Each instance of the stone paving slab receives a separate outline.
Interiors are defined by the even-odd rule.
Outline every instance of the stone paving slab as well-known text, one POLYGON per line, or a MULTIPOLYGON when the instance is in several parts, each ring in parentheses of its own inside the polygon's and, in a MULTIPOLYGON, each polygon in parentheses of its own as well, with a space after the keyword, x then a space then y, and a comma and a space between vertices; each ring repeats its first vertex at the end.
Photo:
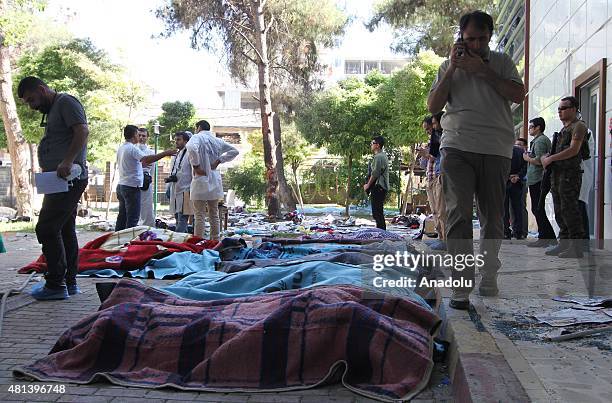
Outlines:
MULTIPOLYGON (((500 254, 502 268, 499 274, 500 295, 494 298, 479 297, 476 292, 470 297, 475 310, 472 315, 453 314, 449 319, 449 326, 460 331, 477 328, 486 332, 485 337, 474 337, 474 332, 470 333, 470 338, 456 338, 459 358, 466 359, 475 354, 491 354, 498 350, 520 383, 514 387, 523 389, 528 394, 528 400, 536 402, 610 402, 612 397, 612 332, 580 339, 557 342, 544 341, 543 335, 551 330, 550 326, 537 323, 532 315, 571 307, 571 304, 552 301, 553 296, 569 295, 596 296, 612 296, 612 252, 608 250, 598 250, 582 259, 562 259, 544 255, 544 250, 539 248, 527 248, 524 241, 504 241, 500 254)), ((473 373, 460 374, 475 383, 486 378, 482 366, 475 368, 473 373)), ((466 396, 466 385, 455 385, 456 396, 466 396)), ((496 382, 509 382, 499 376, 496 382)), ((517 401, 512 398, 495 401, 517 401)), ((511 379, 509 390, 515 380, 511 379)))
MULTIPOLYGON (((88 385, 65 384, 66 393, 54 394, 20 394, 7 392, 10 385, 62 385, 58 383, 18 381, 12 377, 12 367, 30 363, 46 355, 59 337, 65 330, 83 317, 97 310, 99 302, 95 288, 95 282, 108 282, 110 279, 79 278, 79 285, 83 293, 64 301, 35 302, 28 294, 9 297, 9 309, 5 315, 2 336, 0 340, 0 402, 24 401, 91 402, 176 402, 180 401, 269 403, 274 402, 318 403, 327 402, 372 402, 373 400, 360 396, 337 384, 308 390, 277 393, 213 393, 183 392, 168 388, 156 390, 124 387, 102 382, 88 385)), ((29 263, 39 256, 40 248, 34 234, 19 236, 2 234, 9 253, 0 255, 0 291, 4 291, 22 283, 28 276, 17 274, 17 269, 29 263)), ((451 386, 447 384, 448 371, 444 365, 437 365, 432 376, 429 387, 415 398, 413 402, 449 402, 453 400, 451 386)), ((82 231, 79 235, 80 245, 101 235, 97 232, 82 231)), ((167 285, 172 281, 144 280, 149 285, 167 285)))

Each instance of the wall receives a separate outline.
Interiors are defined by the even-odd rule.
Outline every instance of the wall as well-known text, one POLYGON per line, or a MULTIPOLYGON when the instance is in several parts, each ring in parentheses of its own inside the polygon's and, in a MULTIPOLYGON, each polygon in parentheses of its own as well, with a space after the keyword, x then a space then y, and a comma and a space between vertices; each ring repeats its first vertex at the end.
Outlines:
MULTIPOLYGON (((530 47, 530 63, 529 114, 530 118, 541 116, 547 121, 547 134, 550 136, 561 128, 556 109, 561 98, 573 93, 572 81, 579 75, 602 59, 607 57, 607 94, 602 94, 606 99, 606 123, 612 119, 612 3, 608 0, 531 0, 530 47)), ((612 203, 612 176, 610 152, 610 136, 608 127, 599 128, 599 133, 606 136, 605 208, 605 216, 604 235, 605 239, 612 239, 612 224, 610 210, 612 203)), ((601 157, 596 152, 595 159, 601 157)))
POLYGON ((15 208, 15 200, 12 193, 11 180, 11 166, 0 166, 0 206, 15 208))

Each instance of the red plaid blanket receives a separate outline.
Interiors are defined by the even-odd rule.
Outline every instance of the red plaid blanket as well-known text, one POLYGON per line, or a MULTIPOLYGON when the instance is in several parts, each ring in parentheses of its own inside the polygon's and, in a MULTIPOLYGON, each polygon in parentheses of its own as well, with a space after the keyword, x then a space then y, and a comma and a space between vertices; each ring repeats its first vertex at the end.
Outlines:
POLYGON ((309 289, 278 292, 260 296, 204 302, 179 299, 129 279, 122 279, 99 311, 82 320, 62 335, 48 356, 32 364, 15 370, 14 375, 18 377, 29 376, 42 381, 89 383, 101 375, 115 384, 153 388, 171 386, 188 390, 211 391, 275 391, 313 387, 337 375, 346 387, 357 393, 383 400, 407 399, 415 395, 427 384, 432 367, 432 333, 439 323, 439 318, 432 312, 405 298, 369 291, 353 286, 325 286, 309 289))

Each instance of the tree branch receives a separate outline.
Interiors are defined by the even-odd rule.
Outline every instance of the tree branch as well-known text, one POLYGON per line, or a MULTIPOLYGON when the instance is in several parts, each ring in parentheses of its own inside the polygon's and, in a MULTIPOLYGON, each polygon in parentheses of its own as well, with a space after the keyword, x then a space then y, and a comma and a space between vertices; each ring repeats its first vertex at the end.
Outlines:
POLYGON ((241 53, 244 57, 250 61, 255 64, 257 64, 257 61, 253 58, 244 52, 241 52, 241 53))
POLYGON ((251 48, 254 50, 258 57, 261 62, 263 63, 263 59, 264 60, 260 52, 244 33, 238 29, 235 28, 235 27, 231 27, 240 35, 241 35, 251 48))
POLYGON ((273 25, 275 21, 275 19, 274 15, 272 15, 269 23, 265 29, 264 30, 264 36, 265 34, 266 36, 270 29, 273 25))

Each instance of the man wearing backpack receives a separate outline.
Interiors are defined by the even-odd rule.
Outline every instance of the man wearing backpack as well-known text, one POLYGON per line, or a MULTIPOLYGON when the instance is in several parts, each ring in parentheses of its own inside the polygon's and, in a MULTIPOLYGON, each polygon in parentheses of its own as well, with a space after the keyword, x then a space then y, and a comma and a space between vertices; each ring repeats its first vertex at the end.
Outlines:
POLYGON ((583 254, 583 240, 585 236, 585 230, 583 226, 582 217, 578 204, 582 180, 581 162, 585 156, 582 148, 587 131, 585 123, 578 119, 578 100, 571 96, 562 99, 558 108, 559 117, 564 128, 560 131, 554 154, 543 156, 541 160, 544 169, 552 163, 551 190, 554 206, 556 220, 560 228, 559 237, 559 244, 555 247, 546 251, 546 255, 557 255, 562 258, 581 258, 583 254))

